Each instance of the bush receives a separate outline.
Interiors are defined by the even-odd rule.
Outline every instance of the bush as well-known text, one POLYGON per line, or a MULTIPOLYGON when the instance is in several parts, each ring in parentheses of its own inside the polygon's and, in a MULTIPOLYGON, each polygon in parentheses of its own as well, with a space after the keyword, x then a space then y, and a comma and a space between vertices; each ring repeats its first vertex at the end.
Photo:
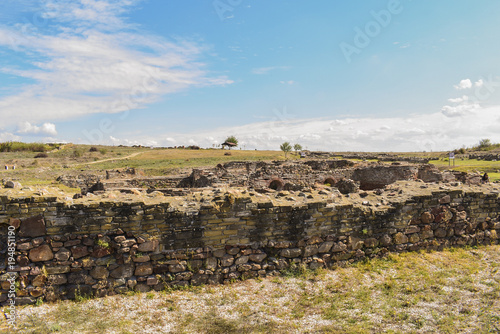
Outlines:
POLYGON ((5 143, 0 143, 0 152, 19 152, 23 151, 40 152, 44 152, 50 149, 49 145, 38 143, 32 143, 12 142, 3 142, 5 143))
POLYGON ((103 155, 105 155, 107 152, 107 150, 103 148, 102 148, 98 151, 103 155))
POLYGON ((80 149, 75 149, 73 152, 73 157, 77 158, 81 157, 83 153, 82 152, 80 149))
POLYGON ((89 150, 89 152, 96 152, 99 150, 95 147, 91 147, 89 150))
POLYGON ((33 158, 47 158, 48 156, 48 154, 46 153, 39 153, 33 158))

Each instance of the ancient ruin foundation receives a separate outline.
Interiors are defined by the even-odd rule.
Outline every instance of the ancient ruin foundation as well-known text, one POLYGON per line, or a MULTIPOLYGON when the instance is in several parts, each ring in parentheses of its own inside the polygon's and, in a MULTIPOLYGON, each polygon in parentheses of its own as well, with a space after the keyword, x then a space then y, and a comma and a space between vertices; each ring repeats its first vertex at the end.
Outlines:
MULTIPOLYGON (((248 172, 231 177, 253 183, 245 187, 206 187, 211 171, 194 172, 179 181, 195 187, 183 196, 167 196, 161 191, 136 191, 137 193, 100 190, 77 199, 46 196, 41 193, 12 189, 0 189, 1 271, 1 302, 5 304, 9 284, 6 280, 13 271, 18 282, 17 301, 21 304, 35 303, 38 298, 48 301, 74 298, 78 295, 105 296, 133 290, 140 291, 161 290, 169 286, 178 286, 222 283, 240 279, 273 275, 292 265, 303 265, 313 269, 322 267, 331 268, 367 258, 379 257, 390 252, 437 250, 447 247, 498 243, 500 203, 497 185, 478 186, 461 184, 457 177, 466 181, 473 178, 459 175, 445 176, 426 166, 374 166, 373 173, 360 177, 359 184, 373 175, 383 183, 392 182, 372 190, 340 192, 332 183, 340 187, 343 183, 358 184, 347 177, 367 172, 310 162, 298 166, 279 168, 267 173, 257 167, 254 171, 244 163, 237 166, 248 172), (15 230, 15 267, 6 267, 6 237, 9 228, 15 230), (307 174, 291 177, 293 169, 310 168, 320 172, 308 174, 317 186, 305 182, 307 174), (255 178, 248 178, 249 173, 255 173, 255 178), (394 180, 383 175, 395 175, 394 180)), ((376 188, 373 182, 365 188, 376 188)))

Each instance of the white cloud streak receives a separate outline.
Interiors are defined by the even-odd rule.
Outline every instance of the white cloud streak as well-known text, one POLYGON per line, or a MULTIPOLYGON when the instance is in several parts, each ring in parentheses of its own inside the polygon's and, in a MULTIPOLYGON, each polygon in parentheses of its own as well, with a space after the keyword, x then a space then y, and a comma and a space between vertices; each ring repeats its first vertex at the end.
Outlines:
POLYGON ((465 80, 461 80, 459 84, 454 86, 455 89, 460 90, 468 89, 472 88, 472 83, 470 79, 463 79, 465 80))
POLYGON ((40 126, 33 125, 29 122, 25 121, 27 122, 23 122, 18 125, 17 133, 20 134, 25 134, 46 135, 51 135, 56 136, 57 132, 55 124, 51 123, 45 123, 40 126))
POLYGON ((10 48, 29 62, 22 70, 16 67, 0 68, 1 72, 29 79, 35 83, 23 87, 17 94, 8 95, 0 98, 0 114, 4 125, 15 124, 24 121, 36 122, 74 118, 95 113, 115 113, 142 108, 166 95, 194 87, 229 84, 233 82, 222 76, 212 76, 204 69, 204 65, 196 60, 205 52, 205 47, 186 41, 169 41, 157 36, 151 35, 127 24, 121 15, 131 8, 138 0, 46 0, 44 4, 42 15, 45 19, 63 24, 57 32, 45 33, 40 29, 19 31, 14 27, 0 26, 0 48, 10 48))
POLYGON ((271 66, 269 67, 264 67, 256 68, 252 69, 252 73, 258 75, 262 75, 267 74, 272 71, 279 70, 287 70, 291 68, 287 66, 271 66))

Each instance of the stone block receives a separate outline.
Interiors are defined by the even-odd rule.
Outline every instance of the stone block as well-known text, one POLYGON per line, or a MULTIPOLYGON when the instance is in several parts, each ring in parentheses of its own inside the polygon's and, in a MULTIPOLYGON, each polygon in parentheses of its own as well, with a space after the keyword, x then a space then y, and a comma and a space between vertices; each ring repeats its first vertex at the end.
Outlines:
POLYGON ((281 256, 287 258, 295 258, 299 257, 302 253, 302 250, 299 248, 291 248, 287 249, 282 249, 280 253, 281 256))
POLYGON ((22 221, 20 225, 19 236, 24 237, 38 237, 46 235, 47 231, 46 230, 46 225, 42 215, 39 215, 32 217, 22 221))
POLYGON ((54 255, 49 245, 45 244, 44 245, 31 249, 29 253, 29 259, 33 262, 40 262, 52 260, 54 257, 54 255))

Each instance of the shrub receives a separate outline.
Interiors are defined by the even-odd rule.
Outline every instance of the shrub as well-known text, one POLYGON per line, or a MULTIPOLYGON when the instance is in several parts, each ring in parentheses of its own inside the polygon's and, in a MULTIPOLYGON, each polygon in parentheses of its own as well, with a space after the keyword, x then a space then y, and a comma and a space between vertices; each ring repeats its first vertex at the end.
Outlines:
POLYGON ((99 150, 95 147, 91 147, 89 150, 89 152, 96 152, 99 150))
POLYGON ((4 143, 0 143, 0 152, 19 152, 23 151, 40 152, 44 152, 50 149, 50 146, 40 143, 32 143, 12 142, 2 142, 4 143))
POLYGON ((75 149, 73 152, 73 157, 77 158, 81 157, 83 153, 82 152, 80 149, 75 149))
POLYGON ((46 153, 39 153, 33 158, 47 158, 48 156, 48 154, 46 153))

